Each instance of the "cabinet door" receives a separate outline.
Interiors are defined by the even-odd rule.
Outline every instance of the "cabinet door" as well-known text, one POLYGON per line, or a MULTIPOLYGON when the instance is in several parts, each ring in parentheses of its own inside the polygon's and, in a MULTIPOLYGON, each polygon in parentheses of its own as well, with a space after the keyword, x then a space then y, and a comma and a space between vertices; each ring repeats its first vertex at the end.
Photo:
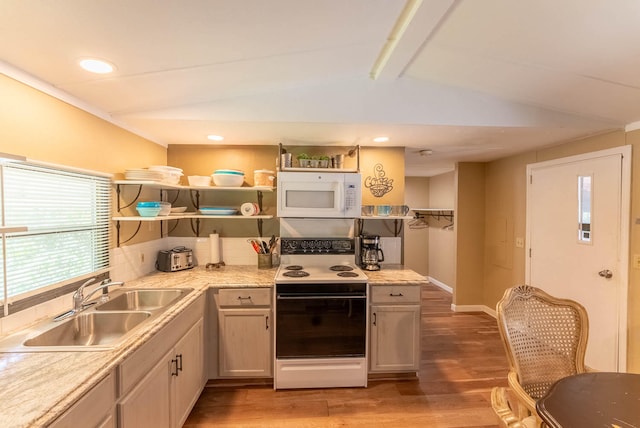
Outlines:
POLYGON ((220 309, 219 314, 219 376, 224 377, 266 377, 272 375, 271 312, 269 308, 262 309, 220 309))
POLYGON ((172 428, 171 409, 171 384, 172 380, 171 371, 174 366, 170 360, 174 358, 173 349, 161 358, 158 362, 124 399, 118 404, 119 422, 119 427, 124 428, 172 428))
POLYGON ((373 305, 371 309, 370 350, 370 371, 375 372, 418 371, 420 359, 420 305, 373 305))
POLYGON ((175 346, 175 357, 179 362, 181 368, 178 372, 178 376, 174 377, 175 387, 174 395, 175 413, 175 427, 181 427, 188 416, 193 406, 199 397, 205 382, 204 375, 203 340, 204 342, 203 327, 203 321, 201 318, 185 335, 175 346))

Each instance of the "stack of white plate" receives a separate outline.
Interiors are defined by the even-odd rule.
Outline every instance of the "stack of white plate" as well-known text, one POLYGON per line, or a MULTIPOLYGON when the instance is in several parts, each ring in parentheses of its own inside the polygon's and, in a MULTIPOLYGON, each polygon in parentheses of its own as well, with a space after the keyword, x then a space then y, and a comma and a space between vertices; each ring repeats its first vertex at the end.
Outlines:
POLYGON ((180 168, 168 166, 163 166, 158 165, 154 166, 150 166, 149 169, 151 171, 156 171, 162 173, 163 177, 161 181, 164 183, 169 184, 176 185, 180 183, 180 180, 183 175, 183 170, 180 168))
POLYGON ((153 181, 160 182, 164 179, 164 175, 161 171, 157 171, 145 169, 129 169, 125 171, 125 179, 130 180, 149 181, 153 181))

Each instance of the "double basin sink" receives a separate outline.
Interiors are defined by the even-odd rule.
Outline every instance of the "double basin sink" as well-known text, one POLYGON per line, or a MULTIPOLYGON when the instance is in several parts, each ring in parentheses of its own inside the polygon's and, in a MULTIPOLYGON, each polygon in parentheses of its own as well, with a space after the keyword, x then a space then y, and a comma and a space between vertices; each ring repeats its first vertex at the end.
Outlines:
POLYGON ((112 292, 108 301, 87 309, 61 321, 50 321, 39 324, 25 331, 15 334, 0 342, 0 352, 85 351, 111 349, 122 343, 139 327, 160 315, 190 293, 194 289, 182 288, 180 289, 122 289, 112 292))

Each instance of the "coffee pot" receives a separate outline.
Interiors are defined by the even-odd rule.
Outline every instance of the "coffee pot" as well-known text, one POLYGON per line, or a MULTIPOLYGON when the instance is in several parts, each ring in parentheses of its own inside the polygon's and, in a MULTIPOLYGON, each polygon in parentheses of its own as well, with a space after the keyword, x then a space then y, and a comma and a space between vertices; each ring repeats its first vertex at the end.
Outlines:
POLYGON ((361 241, 360 264, 364 270, 373 271, 380 270, 380 262, 384 261, 384 255, 382 250, 380 247, 380 237, 376 235, 367 235, 361 237, 361 241))

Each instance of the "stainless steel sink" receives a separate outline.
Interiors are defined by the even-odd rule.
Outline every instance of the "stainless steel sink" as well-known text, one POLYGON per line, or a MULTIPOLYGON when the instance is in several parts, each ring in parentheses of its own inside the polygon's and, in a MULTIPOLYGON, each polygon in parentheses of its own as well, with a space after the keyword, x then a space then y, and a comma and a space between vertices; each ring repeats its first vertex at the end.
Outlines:
POLYGON ((114 348, 126 340, 134 330, 160 315, 191 292, 193 288, 182 288, 180 289, 120 289, 112 293, 109 301, 94 306, 60 321, 49 320, 12 335, 0 341, 0 352, 44 352, 67 351, 96 351, 114 348))
POLYGON ((105 303, 101 304, 94 309, 97 311, 153 311, 168 307, 192 290, 186 289, 137 289, 129 291, 122 290, 122 294, 115 296, 105 303))
POLYGON ((26 347, 76 346, 103 346, 112 344, 151 316, 151 312, 98 312, 82 313, 59 324, 55 327, 45 331, 23 342, 26 347))

